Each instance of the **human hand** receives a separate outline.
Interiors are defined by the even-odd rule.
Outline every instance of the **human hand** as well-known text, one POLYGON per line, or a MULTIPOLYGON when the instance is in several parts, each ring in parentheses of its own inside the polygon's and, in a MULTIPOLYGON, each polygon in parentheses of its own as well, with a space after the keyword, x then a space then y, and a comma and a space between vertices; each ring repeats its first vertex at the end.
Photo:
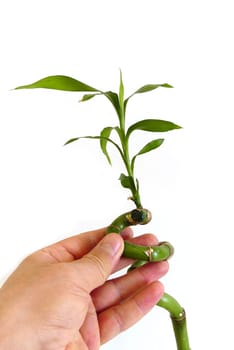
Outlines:
MULTIPOLYGON (((163 286, 157 280, 166 273, 168 266, 167 262, 151 263, 120 277, 107 280, 111 273, 120 269, 131 263, 130 259, 120 258, 123 250, 123 240, 120 235, 114 234, 105 235, 105 229, 100 229, 82 234, 66 239, 36 252, 25 259, 8 279, 0 290, 0 349, 19 350, 96 350, 104 343, 131 326, 145 315, 158 301, 163 293, 163 286)), ((152 245, 158 243, 154 235, 144 235, 133 239, 131 229, 126 229, 122 234, 123 238, 132 241, 137 244, 152 245)))

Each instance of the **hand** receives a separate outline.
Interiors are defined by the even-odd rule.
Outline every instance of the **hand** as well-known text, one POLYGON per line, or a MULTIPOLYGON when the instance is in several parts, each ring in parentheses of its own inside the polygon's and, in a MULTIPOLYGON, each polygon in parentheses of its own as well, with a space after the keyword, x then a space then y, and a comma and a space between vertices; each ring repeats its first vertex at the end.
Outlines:
POLYGON ((154 235, 145 235, 132 239, 132 230, 126 229, 121 235, 113 234, 105 235, 105 230, 101 229, 82 234, 66 239, 36 252, 25 259, 8 279, 0 290, 0 349, 19 350, 97 350, 104 343, 131 326, 141 318, 158 302, 163 292, 163 286, 157 280, 166 273, 168 266, 167 262, 151 263, 120 277, 107 280, 111 273, 120 269, 131 263, 130 259, 120 258, 123 250, 123 238, 139 244, 150 245, 158 243, 154 235))

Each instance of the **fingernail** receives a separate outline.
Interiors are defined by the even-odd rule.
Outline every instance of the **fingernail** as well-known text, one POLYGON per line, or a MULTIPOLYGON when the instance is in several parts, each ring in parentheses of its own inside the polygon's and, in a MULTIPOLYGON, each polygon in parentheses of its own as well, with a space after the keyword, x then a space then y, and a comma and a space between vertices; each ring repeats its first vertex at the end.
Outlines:
POLYGON ((101 243, 101 245, 102 249, 106 250, 111 256, 115 256, 120 250, 123 245, 123 243, 122 239, 118 234, 114 233, 113 234, 109 234, 105 237, 101 243))

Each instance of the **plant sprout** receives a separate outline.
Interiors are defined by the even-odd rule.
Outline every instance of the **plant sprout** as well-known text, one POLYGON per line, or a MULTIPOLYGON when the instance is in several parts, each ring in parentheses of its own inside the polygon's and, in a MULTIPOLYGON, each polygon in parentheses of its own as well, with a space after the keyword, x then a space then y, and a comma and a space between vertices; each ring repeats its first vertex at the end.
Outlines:
MULTIPOLYGON (((122 187, 129 189, 131 193, 130 198, 136 207, 129 212, 122 214, 113 221, 107 228, 106 233, 120 233, 125 227, 140 224, 147 224, 151 219, 151 214, 149 210, 144 208, 141 202, 139 186, 139 182, 135 175, 135 163, 138 157, 157 149, 164 142, 164 138, 158 138, 151 140, 142 148, 138 150, 134 155, 130 155, 129 148, 129 144, 134 135, 135 130, 139 130, 154 133, 163 133, 181 128, 180 126, 169 121, 158 119, 143 119, 133 124, 126 129, 126 112, 129 101, 134 95, 145 93, 160 88, 172 88, 172 86, 166 83, 162 84, 149 84, 142 86, 125 99, 124 86, 122 77, 122 73, 120 70, 120 80, 118 93, 110 91, 102 91, 73 78, 61 75, 49 76, 28 85, 19 86, 15 89, 31 89, 40 88, 51 89, 75 92, 85 92, 80 101, 83 102, 88 101, 97 96, 104 95, 112 105, 117 115, 118 121, 118 125, 105 127, 101 130, 99 135, 78 136, 70 139, 64 144, 67 145, 82 139, 95 139, 99 140, 100 147, 110 165, 112 163, 111 158, 107 148, 108 143, 113 145, 117 150, 124 165, 126 173, 121 173, 119 179, 122 187), (117 136, 117 142, 111 138, 114 132, 117 136)), ((168 259, 174 252, 173 246, 168 242, 162 242, 158 245, 149 247, 136 245, 125 241, 123 256, 134 259, 135 263, 131 266, 129 270, 134 269, 147 263, 153 261, 160 261, 168 259)), ((165 292, 157 305, 165 309, 169 312, 172 322, 177 346, 177 350, 190 350, 186 321, 185 311, 178 302, 178 301, 165 292)))

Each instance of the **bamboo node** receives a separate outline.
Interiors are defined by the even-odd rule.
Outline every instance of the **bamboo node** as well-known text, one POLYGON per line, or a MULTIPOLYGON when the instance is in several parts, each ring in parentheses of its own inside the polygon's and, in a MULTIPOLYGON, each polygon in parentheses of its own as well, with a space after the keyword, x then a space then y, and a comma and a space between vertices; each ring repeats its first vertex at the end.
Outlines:
POLYGON ((152 254, 154 251, 152 247, 150 245, 146 251, 145 249, 145 253, 149 260, 150 263, 152 260, 152 254))

